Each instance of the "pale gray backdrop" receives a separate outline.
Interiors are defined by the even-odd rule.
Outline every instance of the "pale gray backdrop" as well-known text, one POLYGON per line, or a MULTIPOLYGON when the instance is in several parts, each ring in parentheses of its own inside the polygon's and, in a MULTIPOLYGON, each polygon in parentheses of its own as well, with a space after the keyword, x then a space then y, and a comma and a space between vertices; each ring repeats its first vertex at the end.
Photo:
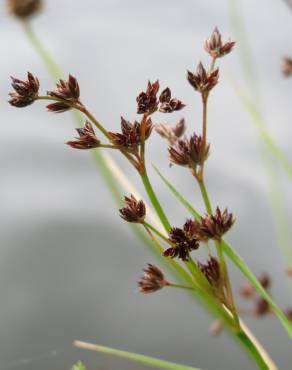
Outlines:
MULTIPOLYGON (((70 345, 74 339, 83 339, 131 351, 139 352, 211 370, 249 370, 255 367, 226 334, 214 340, 207 331, 212 319, 181 292, 166 290, 150 296, 142 296, 136 292, 136 281, 144 264, 154 259, 117 215, 117 209, 96 168, 89 152, 75 151, 62 144, 73 136, 71 114, 53 115, 46 112, 42 103, 23 109, 14 109, 6 103, 10 75, 24 77, 28 70, 39 76, 43 92, 52 88, 53 84, 46 69, 25 38, 18 23, 6 15, 3 0, 0 7, 1 27, 1 84, 0 88, 1 110, 1 237, 0 260, 0 369, 45 370, 67 370, 78 359, 84 360, 90 369, 147 369, 143 366, 75 349, 70 345)), ((198 97, 184 79, 186 68, 194 68, 200 59, 207 60, 201 44, 216 24, 226 37, 231 36, 228 1, 161 0, 157 1, 110 0, 93 1, 49 0, 43 14, 33 21, 33 26, 65 71, 77 75, 80 84, 83 100, 107 127, 118 130, 120 114, 130 119, 135 119, 135 97, 145 86, 147 80, 159 78, 162 86, 169 85, 175 94, 189 105, 184 111, 172 116, 156 115, 158 122, 166 118, 171 122, 184 115, 190 132, 199 127, 201 110, 198 97)), ((266 271, 272 274, 274 281, 273 295, 282 308, 291 302, 282 258, 277 245, 268 193, 267 178, 257 135, 253 124, 233 91, 231 80, 245 85, 239 59, 240 43, 233 54, 221 61, 221 82, 210 100, 209 133, 212 149, 206 174, 212 200, 223 207, 227 206, 236 214, 237 221, 229 237, 255 273, 266 271)), ((260 85, 262 111, 271 134, 291 159, 292 80, 284 80, 279 71, 281 56, 291 53, 292 14, 281 0, 245 0, 241 6, 260 85)), ((276 319, 246 320, 283 370, 291 369, 291 343, 276 319)), ((175 166, 169 170, 165 145, 154 134, 149 143, 149 156, 198 208, 202 209, 197 188, 188 172, 175 166)), ((187 215, 152 172, 151 174, 158 193, 175 224, 181 224, 187 215)), ((285 196, 291 210, 291 183, 281 171, 277 171, 285 196)), ((120 166, 141 189, 134 172, 125 161, 118 158, 120 166)), ((232 272, 235 288, 244 280, 240 274, 232 272)))

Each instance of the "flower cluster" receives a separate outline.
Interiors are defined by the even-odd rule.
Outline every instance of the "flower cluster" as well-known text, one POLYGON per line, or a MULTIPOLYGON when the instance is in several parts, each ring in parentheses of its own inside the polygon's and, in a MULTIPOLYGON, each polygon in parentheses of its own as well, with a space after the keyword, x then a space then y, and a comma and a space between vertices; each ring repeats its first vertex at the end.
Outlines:
MULTIPOLYGON (((121 119, 121 133, 108 132, 113 143, 118 146, 122 146, 122 147, 135 149, 141 142, 141 123, 137 122, 131 123, 130 121, 126 121, 122 116, 121 119)), ((153 126, 151 118, 147 118, 145 128, 145 140, 148 139, 151 134, 153 126)))
POLYGON ((170 113, 182 109, 185 105, 179 100, 175 98, 171 98, 171 92, 169 88, 164 89, 160 95, 158 100, 157 96, 159 89, 160 85, 158 80, 153 83, 149 81, 147 87, 146 92, 141 92, 136 99, 137 103, 137 114, 147 114, 149 115, 153 113, 158 110, 164 113, 170 113))
POLYGON ((202 137, 195 134, 193 134, 190 138, 186 138, 178 141, 168 149, 170 161, 175 164, 188 167, 195 170, 198 165, 202 165, 206 160, 208 158, 210 146, 209 144, 205 145, 203 142, 202 137))
POLYGON ((201 218, 200 229, 200 237, 203 239, 211 239, 220 240, 223 235, 231 228, 235 221, 231 212, 230 214, 226 208, 223 212, 217 206, 215 213, 211 215, 207 215, 201 218))
POLYGON ((88 121, 86 121, 83 128, 77 128, 76 130, 80 137, 75 139, 77 140, 68 141, 66 144, 76 149, 90 149, 98 147, 100 144, 100 140, 96 137, 92 124, 88 121))
POLYGON ((151 264, 147 264, 147 267, 143 270, 144 272, 143 276, 142 276, 138 282, 139 291, 142 293, 146 294, 155 292, 161 289, 169 284, 161 270, 157 267, 151 264))
POLYGON ((20 108, 25 107, 33 103, 38 96, 39 88, 39 80, 35 77, 29 72, 28 72, 27 76, 27 80, 23 81, 13 77, 11 77, 12 81, 12 86, 15 91, 9 94, 11 98, 9 102, 12 106, 20 108))
MULTIPOLYGON (((185 261, 189 259, 190 252, 199 248, 200 242, 205 242, 210 239, 219 239, 230 229, 234 222, 233 215, 225 209, 222 213, 218 207, 217 208, 215 214, 205 216, 201 218, 200 222, 195 220, 189 219, 184 223, 183 228, 178 228, 176 227, 172 228, 169 234, 169 242, 172 246, 165 250, 163 254, 164 256, 173 258, 177 257, 185 261)), ((209 271, 208 266, 215 269, 216 261, 211 259, 205 270, 209 271)))
POLYGON ((43 0, 7 0, 7 4, 8 10, 11 14, 22 19, 25 19, 30 17, 36 14, 41 8, 43 4, 43 0))
POLYGON ((138 201, 132 194, 130 197, 125 197, 125 207, 124 207, 119 210, 120 215, 125 221, 133 223, 143 223, 146 215, 146 208, 144 203, 142 200, 138 201))
POLYGON ((50 103, 47 107, 48 110, 53 112, 60 113, 64 112, 72 108, 72 103, 79 103, 79 99, 80 93, 79 85, 76 78, 69 74, 68 81, 60 80, 55 90, 46 92, 48 93, 46 94, 54 98, 60 99, 61 100, 51 104, 50 103))
POLYGON ((217 27, 216 27, 210 37, 210 38, 205 41, 204 47, 206 51, 210 56, 214 58, 218 58, 222 57, 231 52, 236 42, 232 41, 222 42, 222 38, 220 33, 217 27))
POLYGON ((177 257, 185 261, 189 260, 189 255, 191 251, 199 248, 198 230, 200 226, 198 222, 190 219, 188 219, 183 226, 183 228, 178 228, 176 227, 172 228, 169 234, 169 240, 172 246, 164 251, 163 255, 166 257, 170 257, 173 258, 177 257))
POLYGON ((177 141, 184 133, 186 128, 185 124, 185 120, 182 118, 177 122, 175 126, 171 126, 167 124, 163 124, 163 123, 155 125, 155 130, 160 136, 164 138, 168 141, 170 145, 174 145, 177 141))
POLYGON ((159 111, 163 113, 171 113, 178 110, 179 110, 186 106, 180 100, 171 97, 171 91, 167 86, 167 88, 163 90, 159 98, 160 103, 159 111))
POLYGON ((198 262, 198 266, 209 282, 211 286, 216 287, 214 288, 218 287, 221 283, 220 265, 216 257, 210 256, 206 263, 204 264, 198 262))
POLYGON ((206 71, 206 70, 202 63, 200 62, 197 67, 196 72, 193 72, 187 71, 187 79, 188 81, 195 90, 200 92, 201 93, 207 93, 211 90, 217 85, 219 77, 219 69, 217 68, 213 70, 209 71, 206 71))

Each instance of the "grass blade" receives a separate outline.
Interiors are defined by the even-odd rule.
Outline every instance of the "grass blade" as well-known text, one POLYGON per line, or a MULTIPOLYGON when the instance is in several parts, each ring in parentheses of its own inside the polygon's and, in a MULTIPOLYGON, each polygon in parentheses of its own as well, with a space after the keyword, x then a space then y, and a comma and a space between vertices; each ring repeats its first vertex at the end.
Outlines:
MULTIPOLYGON (((270 296, 262 286, 256 277, 249 268, 240 256, 235 251, 230 244, 223 240, 222 243, 223 251, 228 257, 239 269, 243 274, 253 285, 261 297, 265 299, 270 305, 275 314, 278 318, 289 335, 292 339, 292 326, 288 319, 282 311, 276 304, 270 296)), ((194 218, 198 220, 200 219, 200 215, 191 205, 175 188, 161 173, 156 167, 153 167, 162 180, 179 201, 193 216, 194 218)))
POLYGON ((153 367, 162 369, 175 370, 200 370, 200 369, 189 366, 178 364, 171 362, 155 358, 148 356, 130 352, 120 350, 95 344, 78 341, 74 341, 74 345, 79 348, 86 349, 107 354, 119 357, 128 359, 128 360, 137 362, 153 367))

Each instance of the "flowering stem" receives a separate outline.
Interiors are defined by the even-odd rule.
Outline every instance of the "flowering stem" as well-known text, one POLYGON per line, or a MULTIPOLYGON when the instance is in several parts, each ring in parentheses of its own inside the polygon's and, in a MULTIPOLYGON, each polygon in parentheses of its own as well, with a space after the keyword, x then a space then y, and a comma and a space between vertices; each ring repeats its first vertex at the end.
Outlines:
POLYGON ((141 123, 141 138, 140 153, 142 165, 145 166, 145 140, 146 128, 146 124, 148 116, 147 113, 144 113, 143 116, 141 123))
POLYGON ((168 283, 166 286, 177 288, 187 289, 192 290, 196 289, 195 288, 190 286, 185 286, 180 284, 168 283))
POLYGON ((209 215, 212 214, 212 207, 205 184, 203 179, 201 179, 198 181, 201 193, 206 209, 206 210, 209 215))

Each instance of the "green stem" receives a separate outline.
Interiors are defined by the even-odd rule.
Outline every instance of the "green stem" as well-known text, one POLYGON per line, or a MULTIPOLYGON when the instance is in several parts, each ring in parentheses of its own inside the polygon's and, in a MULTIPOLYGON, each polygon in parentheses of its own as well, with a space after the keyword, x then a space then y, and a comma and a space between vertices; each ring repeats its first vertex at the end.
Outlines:
POLYGON ((171 226, 165 213, 162 208, 160 203, 155 193, 148 177, 146 169, 145 170, 141 175, 141 178, 144 185, 145 189, 152 204, 165 229, 166 232, 169 233, 171 229, 171 226))
POLYGON ((24 31, 27 37, 34 47, 36 51, 41 57, 44 61, 51 75, 55 78, 59 78, 63 75, 59 67, 51 55, 46 49, 35 33, 33 31, 30 25, 29 21, 24 20, 22 23, 24 31))
POLYGON ((212 207, 208 194, 205 184, 203 180, 199 180, 201 181, 198 181, 201 193, 206 209, 206 210, 210 216, 212 213, 212 207))

